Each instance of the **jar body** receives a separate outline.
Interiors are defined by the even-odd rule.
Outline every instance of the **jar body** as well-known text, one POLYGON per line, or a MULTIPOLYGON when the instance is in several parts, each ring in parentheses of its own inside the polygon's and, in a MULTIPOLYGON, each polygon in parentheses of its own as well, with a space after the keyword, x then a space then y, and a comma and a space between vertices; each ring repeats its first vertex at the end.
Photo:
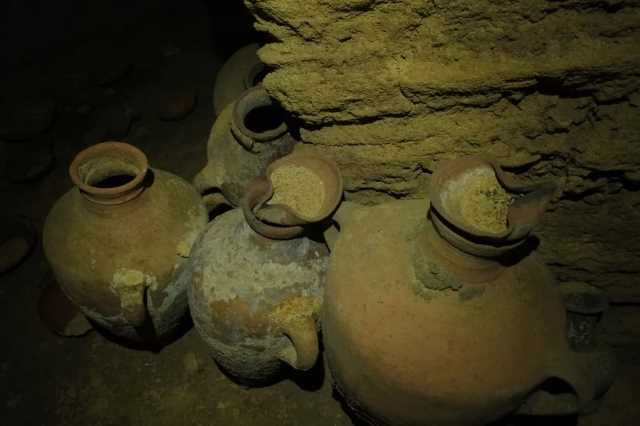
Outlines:
POLYGON ((262 73, 265 68, 264 65, 257 56, 257 51, 259 47, 257 43, 252 43, 237 50, 223 65, 218 72, 214 83, 213 100, 214 112, 216 116, 220 115, 226 106, 227 106, 237 99, 244 91, 260 83, 262 73))
POLYGON ((45 254, 62 289, 72 302, 77 305, 86 316, 115 335, 137 341, 146 340, 161 341, 171 338, 188 312, 185 288, 178 288, 172 280, 189 255, 191 245, 207 223, 207 213, 198 194, 189 183, 172 174, 157 169, 149 172, 153 179, 137 197, 118 205, 98 205, 87 199, 77 187, 70 190, 57 201, 46 219, 43 240, 45 254))
MULTIPOLYGON (((245 221, 239 208, 220 215, 214 220, 195 244, 189 267, 191 275, 189 291, 189 304, 196 329, 207 345, 212 356, 234 380, 247 385, 264 385, 280 378, 287 363, 299 368, 287 354, 297 350, 299 362, 305 349, 298 344, 307 338, 311 346, 317 334, 317 318, 321 303, 325 272, 328 259, 328 251, 323 244, 304 238, 279 241, 267 239, 254 232, 245 221)), ((309 347, 310 353, 315 351, 317 357, 317 348, 309 347)), ((307 364, 315 362, 311 355, 307 364)), ((301 367, 306 370, 311 364, 301 367)))
POLYGON ((434 256, 429 241, 439 238, 425 217, 425 200, 396 202, 355 210, 341 227, 340 236, 332 250, 322 318, 326 352, 337 387, 352 408, 362 417, 375 424, 453 426, 486 424, 516 410, 533 390, 552 375, 552 359, 568 352, 565 330, 565 313, 561 298, 550 273, 533 252, 512 264, 482 273, 488 278, 478 280, 475 272, 465 275, 464 268, 450 268, 439 256, 434 256))

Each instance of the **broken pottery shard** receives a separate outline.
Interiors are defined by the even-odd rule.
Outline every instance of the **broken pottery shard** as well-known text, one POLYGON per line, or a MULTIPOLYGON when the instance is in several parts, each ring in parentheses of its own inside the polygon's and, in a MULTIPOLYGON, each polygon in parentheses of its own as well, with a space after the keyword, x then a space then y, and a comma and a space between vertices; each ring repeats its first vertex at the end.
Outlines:
POLYGON ((158 114, 159 118, 164 121, 177 121, 183 119, 191 113, 195 108, 197 101, 197 95, 195 90, 184 90, 184 91, 168 94, 161 103, 162 105, 158 114))

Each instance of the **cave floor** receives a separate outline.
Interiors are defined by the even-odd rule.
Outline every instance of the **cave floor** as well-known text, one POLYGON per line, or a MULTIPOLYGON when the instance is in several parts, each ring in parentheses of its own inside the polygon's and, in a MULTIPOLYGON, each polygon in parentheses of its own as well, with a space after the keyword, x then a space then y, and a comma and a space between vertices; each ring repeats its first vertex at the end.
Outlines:
MULTIPOLYGON (((3 319, 0 323, 0 425, 156 425, 348 425, 353 423, 333 395, 328 374, 321 364, 308 378, 286 379, 270 387, 249 389, 234 384, 216 367, 193 328, 177 341, 159 352, 136 350, 121 346, 94 332, 79 338, 60 338, 49 332, 38 316, 37 303, 40 290, 53 279, 38 242, 32 253, 19 267, 0 277, 0 311, 3 319)), ((3 82, 3 96, 8 99, 45 95, 55 97, 58 107, 56 122, 46 136, 55 143, 55 167, 47 176, 33 183, 23 184, 0 183, 5 213, 27 215, 41 231, 47 213, 56 199, 71 187, 66 168, 75 153, 90 143, 96 115, 115 100, 124 100, 141 114, 124 139, 146 151, 153 167, 167 170, 189 179, 205 164, 205 144, 213 119, 211 91, 220 60, 210 51, 205 17, 195 11, 188 29, 157 19, 157 28, 142 29, 116 50, 89 42, 62 58, 46 72, 35 70, 23 73, 15 80, 3 82), (167 92, 186 88, 196 89, 199 102, 194 112, 181 121, 164 122, 157 119, 157 110, 167 92), (111 65, 125 62, 133 64, 133 70, 112 84, 97 86, 86 82, 93 69, 111 70, 103 68, 106 57, 111 65)), ((639 329, 638 313, 634 307, 613 308, 611 322, 618 331, 610 335, 620 352, 621 368, 619 378, 597 413, 585 418, 529 419, 514 420, 508 424, 581 425, 636 425, 640 409, 637 398, 640 375, 639 329)))

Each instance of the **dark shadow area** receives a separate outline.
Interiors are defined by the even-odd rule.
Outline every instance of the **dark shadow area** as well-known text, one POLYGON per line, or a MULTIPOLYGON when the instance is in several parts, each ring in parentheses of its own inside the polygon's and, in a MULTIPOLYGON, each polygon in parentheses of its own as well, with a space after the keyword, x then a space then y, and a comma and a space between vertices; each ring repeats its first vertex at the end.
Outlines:
POLYGON ((125 185, 134 179, 136 175, 128 174, 117 174, 115 175, 106 177, 106 178, 98 180, 97 182, 89 182, 89 184, 95 187, 100 188, 114 188, 125 185))
POLYGON ((301 389, 306 391, 313 392, 320 390, 324 383, 326 378, 325 366, 323 358, 324 348, 321 332, 318 337, 319 351, 319 355, 314 366, 310 370, 304 371, 300 371, 290 368, 290 379, 301 389))
POLYGON ((155 353, 159 353, 166 347, 180 339, 193 328, 193 323, 190 317, 186 316, 180 323, 178 327, 169 335, 159 340, 156 335, 154 327, 148 315, 145 321, 141 326, 136 327, 136 332, 141 339, 138 341, 124 338, 116 335, 110 332, 94 321, 89 319, 97 332, 106 339, 115 344, 131 349, 139 351, 149 351, 155 353))
POLYGON ((362 413, 358 412, 351 407, 347 402, 341 393, 333 385, 332 391, 332 395, 335 400, 339 403, 342 409, 347 415, 349 419, 354 426, 367 426, 371 425, 371 421, 368 420, 362 416, 362 413))
POLYGON ((500 257, 500 263, 504 266, 512 266, 517 264, 523 259, 531 254, 537 250, 540 244, 540 241, 538 237, 534 235, 531 235, 520 245, 514 248, 500 257))
POLYGON ((284 111, 278 106, 266 105, 268 106, 259 106, 249 110, 244 118, 244 124, 247 129, 255 133, 262 133, 276 129, 284 122, 284 111))
POLYGON ((260 40, 261 36, 253 27, 254 18, 244 5, 242 1, 227 1, 223 2, 214 0, 202 0, 206 7, 210 23, 210 38, 213 49, 220 53, 223 58, 227 58, 239 48, 247 44, 260 40))

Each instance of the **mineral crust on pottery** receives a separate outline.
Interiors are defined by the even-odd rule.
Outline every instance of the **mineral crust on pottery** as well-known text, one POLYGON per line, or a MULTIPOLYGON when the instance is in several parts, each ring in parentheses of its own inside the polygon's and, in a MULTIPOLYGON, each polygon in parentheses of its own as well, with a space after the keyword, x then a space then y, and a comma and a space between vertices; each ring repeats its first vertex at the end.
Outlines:
POLYGON ((315 364, 318 352, 317 343, 317 319, 321 304, 325 270, 328 262, 328 249, 321 243, 305 238, 286 240, 271 240, 256 233, 246 222, 240 209, 235 209, 221 215, 214 220, 194 247, 193 272, 189 294, 191 314, 198 332, 207 345, 213 358, 238 382, 250 385, 264 385, 278 379, 283 373, 285 363, 299 369, 309 369, 315 364))
POLYGON ((615 363, 610 350, 601 344, 579 351, 573 350, 567 331, 566 295, 534 251, 530 232, 544 210, 554 188, 546 185, 532 188, 517 187, 490 158, 478 157, 444 162, 433 175, 430 189, 431 203, 426 200, 397 201, 367 208, 344 202, 334 217, 340 226, 339 234, 328 235, 332 248, 322 315, 325 348, 336 386, 354 412, 372 424, 451 426, 485 425, 512 413, 559 415, 591 412, 612 382, 615 363), (552 392, 552 383, 562 383, 561 390, 552 392))
POLYGON ((70 166, 70 175, 75 186, 56 202, 46 219, 43 241, 45 254, 64 293, 88 318, 113 334, 131 340, 161 343, 173 337, 188 313, 186 288, 180 287, 176 277, 190 251, 192 244, 207 222, 207 213, 199 195, 188 182, 177 176, 161 170, 149 168, 146 156, 137 148, 121 142, 105 142, 90 147, 78 154, 70 166))
POLYGON ((265 71, 266 67, 260 60, 257 55, 257 51, 260 46, 256 43, 251 43, 237 50, 223 65, 218 72, 216 78, 214 85, 213 98, 214 111, 217 117, 221 114, 225 107, 233 102, 246 90, 260 84, 265 71))
POLYGON ((209 136, 207 147, 207 165, 194 177, 194 184, 199 192, 204 195, 205 203, 210 211, 223 204, 235 207, 239 206, 246 186, 253 178, 263 175, 268 165, 273 161, 291 152, 296 141, 290 134, 284 116, 284 112, 269 96, 262 86, 256 86, 242 93, 240 97, 225 108, 216 120, 209 136))
POLYGON ((190 272, 189 303, 196 328, 220 366, 238 382, 249 385, 265 385, 282 377, 287 364, 298 370, 309 370, 316 362, 319 351, 317 334, 319 313, 322 302, 325 275, 328 262, 328 250, 324 242, 312 238, 305 227, 327 217, 335 208, 342 194, 342 182, 335 166, 320 159, 297 155, 290 155, 270 165, 266 177, 254 180, 248 187, 240 209, 232 210, 217 217, 195 244, 189 267, 190 272), (278 202, 267 209, 274 222, 268 223, 257 217, 254 213, 273 197, 278 202), (297 180, 303 174, 310 182, 297 180))

